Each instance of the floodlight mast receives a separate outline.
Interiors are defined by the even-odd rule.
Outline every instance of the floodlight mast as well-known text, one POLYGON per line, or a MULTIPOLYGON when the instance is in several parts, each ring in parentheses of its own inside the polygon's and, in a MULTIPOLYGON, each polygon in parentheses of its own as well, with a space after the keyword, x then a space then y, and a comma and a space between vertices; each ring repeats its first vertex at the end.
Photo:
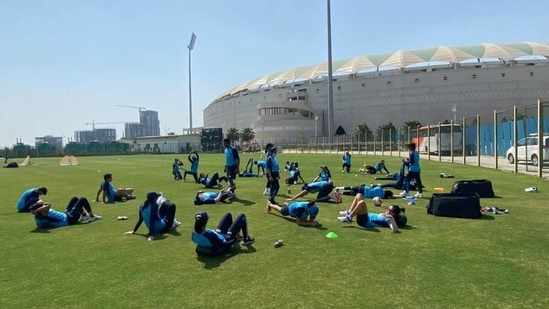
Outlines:
POLYGON ((193 130, 192 117, 192 87, 191 66, 191 52, 194 48, 195 43, 196 39, 196 36, 193 31, 189 44, 187 45, 188 51, 188 60, 189 62, 188 67, 189 73, 188 71, 189 77, 189 132, 191 135, 193 130))

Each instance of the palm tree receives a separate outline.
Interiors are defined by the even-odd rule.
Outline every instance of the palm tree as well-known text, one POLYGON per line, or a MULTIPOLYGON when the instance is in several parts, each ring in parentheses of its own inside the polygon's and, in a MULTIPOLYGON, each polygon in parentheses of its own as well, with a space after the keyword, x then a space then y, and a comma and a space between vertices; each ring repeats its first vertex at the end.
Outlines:
POLYGON ((391 140, 391 135, 396 133, 396 129, 392 122, 387 123, 387 124, 379 126, 379 128, 378 128, 381 132, 382 134, 379 135, 378 138, 381 139, 381 135, 383 135, 383 139, 387 140, 387 139, 391 140))
POLYGON ((244 128, 240 134, 242 141, 247 142, 254 140, 255 136, 255 132, 250 128, 244 128))
POLYGON ((356 138, 360 141, 364 141, 365 138, 369 138, 372 134, 367 124, 365 123, 364 123, 356 126, 354 131, 353 133, 356 138))
POLYGON ((240 133, 238 129, 236 128, 229 128, 227 131, 226 136, 231 142, 231 144, 234 144, 234 140, 235 141, 240 139, 240 133))

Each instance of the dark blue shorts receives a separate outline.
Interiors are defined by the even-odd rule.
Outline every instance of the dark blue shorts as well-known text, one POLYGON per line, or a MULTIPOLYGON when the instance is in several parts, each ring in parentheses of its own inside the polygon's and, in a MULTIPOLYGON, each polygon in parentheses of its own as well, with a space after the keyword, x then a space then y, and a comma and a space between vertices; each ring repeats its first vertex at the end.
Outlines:
POLYGON ((235 179, 236 177, 236 165, 232 165, 234 166, 226 166, 226 170, 227 178, 230 179, 235 179))

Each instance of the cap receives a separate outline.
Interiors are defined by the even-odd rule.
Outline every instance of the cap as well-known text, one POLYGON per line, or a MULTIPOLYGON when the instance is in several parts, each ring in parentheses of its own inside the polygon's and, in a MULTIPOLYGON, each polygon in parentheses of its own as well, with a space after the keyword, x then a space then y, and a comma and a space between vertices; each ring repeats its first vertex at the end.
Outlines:
POLYGON ((271 143, 267 143, 269 144, 266 144, 265 149, 270 149, 274 147, 275 146, 271 143))
POLYGON ((325 165, 321 165, 320 168, 327 168, 327 166, 325 165))
POLYGON ((156 192, 148 192, 147 195, 147 199, 148 201, 155 202, 155 204, 157 200, 160 195, 156 192))
POLYGON ((207 222, 209 218, 208 214, 204 211, 198 211, 195 216, 195 220, 199 222, 205 223, 207 222))
POLYGON ((310 207, 309 206, 310 220, 314 220, 315 219, 319 212, 319 210, 318 206, 314 205, 310 207))

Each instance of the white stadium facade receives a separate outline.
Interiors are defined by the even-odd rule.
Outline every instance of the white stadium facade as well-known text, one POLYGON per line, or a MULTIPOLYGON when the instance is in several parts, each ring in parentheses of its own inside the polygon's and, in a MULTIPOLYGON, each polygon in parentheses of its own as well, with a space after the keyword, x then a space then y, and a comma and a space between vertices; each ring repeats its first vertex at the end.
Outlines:
POLYGON ((256 134, 256 139, 289 139, 320 136, 333 136, 337 127, 341 125, 347 133, 352 133, 357 125, 365 123, 372 129, 391 122, 398 128, 407 121, 416 120, 424 124, 451 121, 454 116, 453 109, 455 105, 458 118, 491 113, 495 110, 511 109, 513 105, 521 106, 534 104, 539 99, 549 98, 549 44, 527 42, 510 44, 483 44, 459 47, 442 46, 420 50, 402 50, 387 54, 370 56, 364 55, 345 60, 333 61, 333 106, 334 132, 328 133, 328 69, 327 62, 315 65, 301 67, 256 78, 222 93, 204 109, 204 127, 209 128, 237 129, 252 128, 256 134))

